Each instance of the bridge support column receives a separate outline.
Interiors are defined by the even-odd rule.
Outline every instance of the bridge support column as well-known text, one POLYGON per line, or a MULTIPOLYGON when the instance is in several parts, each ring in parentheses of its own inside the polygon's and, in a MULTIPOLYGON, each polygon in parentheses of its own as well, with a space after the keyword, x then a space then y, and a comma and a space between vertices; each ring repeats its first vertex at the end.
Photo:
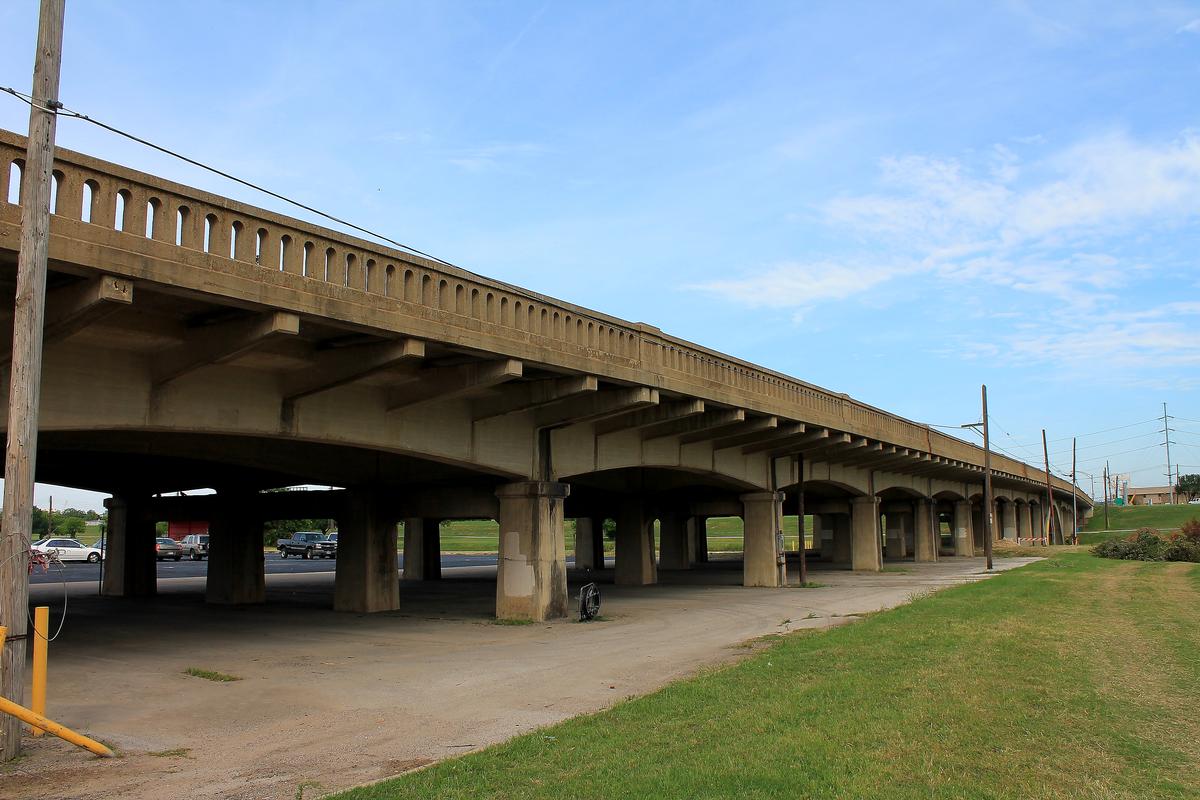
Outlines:
POLYGON ((837 514, 823 515, 831 535, 832 549, 832 559, 834 563, 851 565, 853 558, 853 538, 850 514, 837 514))
POLYGON ((262 521, 256 516, 248 501, 248 495, 219 496, 217 513, 209 520, 209 547, 205 597, 207 604, 257 604, 265 602, 265 567, 262 530, 262 521))
POLYGON ((377 492, 364 489, 352 489, 349 493, 343 515, 339 520, 339 544, 335 579, 334 610, 363 613, 395 610, 399 608, 399 577, 397 565, 396 519, 388 512, 377 492))
POLYGON ((783 492, 761 492, 742 495, 744 536, 744 586, 767 587, 778 587, 782 585, 779 562, 782 555, 781 544, 777 535, 782 514, 783 492))
POLYGON ((874 497, 859 497, 852 501, 851 525, 852 539, 851 565, 853 570, 882 571, 882 557, 879 530, 879 500, 874 497))
POLYGON ((826 561, 832 560, 833 548, 833 532, 831 515, 813 514, 813 553, 826 561))
POLYGON ((530 481, 507 484, 495 492, 500 501, 499 527, 500 531, 496 597, 496 615, 498 619, 519 619, 539 621, 567 616, 567 588, 563 504, 570 491, 568 484, 546 481, 530 481))
POLYGON ((907 555, 906 539, 908 530, 911 526, 911 517, 908 512, 890 511, 884 514, 885 523, 886 557, 890 559, 904 559, 907 555))
POLYGON ((707 563, 709 559, 707 532, 707 518, 703 516, 693 516, 694 550, 694 561, 697 563, 707 563))
POLYGON ((689 569, 699 561, 697 547, 700 536, 696 527, 703 524, 703 518, 690 515, 685 518, 685 529, 686 555, 689 569))
POLYGON ((694 533, 689 543, 689 519, 681 514, 671 512, 660 515, 660 568, 674 570, 687 569, 691 568, 691 561, 689 544, 694 544, 694 533))
POLYGON ((1018 538, 1018 526, 1016 508, 1015 502, 1004 502, 1002 513, 1002 535, 1004 539, 1014 541, 1018 538))
POLYGON ((441 578, 440 519, 406 518, 404 522, 404 540, 403 577, 407 580, 437 580, 441 578))
POLYGON ((657 583, 657 577, 652 526, 646 518, 642 498, 631 498, 622 502, 617 518, 615 583, 619 585, 645 585, 657 583))
POLYGON ((971 519, 972 507, 969 501, 964 500, 955 502, 954 507, 953 527, 955 556, 960 557, 974 557, 974 547, 971 530, 971 519))
POLYGON ((157 562, 155 556, 155 522, 141 503, 130 499, 130 495, 119 495, 104 500, 109 514, 106 535, 104 573, 102 592, 105 596, 143 597, 157 594, 157 562))
POLYGON ((575 523, 575 568, 580 569, 605 569, 603 545, 603 518, 576 518, 575 523))
POLYGON ((937 523, 936 509, 930 500, 920 499, 915 502, 914 529, 914 560, 918 562, 936 562, 938 557, 938 538, 935 527, 937 523))
POLYGON ((1018 517, 1018 537, 1028 539, 1035 536, 1032 519, 1032 507, 1030 503, 1026 502, 1021 505, 1018 517))

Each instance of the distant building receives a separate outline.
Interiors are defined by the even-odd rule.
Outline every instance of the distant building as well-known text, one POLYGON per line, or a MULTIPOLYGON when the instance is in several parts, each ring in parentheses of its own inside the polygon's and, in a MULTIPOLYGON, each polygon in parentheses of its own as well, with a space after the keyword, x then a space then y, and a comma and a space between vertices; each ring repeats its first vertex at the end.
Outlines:
POLYGON ((1163 486, 1161 487, 1152 487, 1136 488, 1130 487, 1127 491, 1128 505, 1156 505, 1167 504, 1171 503, 1172 487, 1163 486))
POLYGON ((188 535, 193 534, 208 534, 209 530, 209 523, 205 521, 204 522, 186 521, 179 522, 171 520, 168 524, 168 535, 173 539, 179 541, 188 535))

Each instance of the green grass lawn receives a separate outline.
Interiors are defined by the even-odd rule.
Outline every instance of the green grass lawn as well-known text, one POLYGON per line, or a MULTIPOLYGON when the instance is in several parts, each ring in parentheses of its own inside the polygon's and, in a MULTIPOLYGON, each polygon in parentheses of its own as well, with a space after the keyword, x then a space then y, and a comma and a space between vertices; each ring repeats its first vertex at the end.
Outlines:
MULTIPOLYGON (((1200 518, 1200 505, 1176 504, 1172 505, 1137 506, 1109 506, 1109 529, 1135 529, 1141 527, 1154 527, 1166 530, 1177 528, 1189 519, 1200 518)), ((1100 531, 1105 529, 1103 505, 1098 505, 1083 531, 1100 531)))
POLYGON ((1080 544, 1093 544, 1113 537, 1126 535, 1126 531, 1144 527, 1153 527, 1165 532, 1177 529, 1185 522, 1191 519, 1200 519, 1200 505, 1177 504, 1173 505, 1139 506, 1109 506, 1109 523, 1106 530, 1104 519, 1104 511, 1102 506, 1098 506, 1087 523, 1081 530, 1080 544))
POLYGON ((789 635, 737 665, 673 684, 656 693, 383 783, 337 795, 344 800, 427 798, 974 798, 1200 798, 1200 565, 1106 561, 1081 552, 1055 551, 1050 559, 981 583, 956 587, 828 632, 789 635))
MULTIPOLYGON (((499 531, 497 523, 490 520, 449 521, 441 527, 441 549, 445 552, 485 553, 497 551, 499 531)), ((742 520, 738 517, 709 518, 707 525, 710 552, 740 552, 743 548, 743 535, 742 520)), ((797 538, 798 522, 796 516, 784 517, 785 548, 793 550, 797 548, 797 538)), ((575 526, 573 520, 566 520, 565 525, 566 551, 573 552, 575 545, 575 526)), ((810 515, 806 520, 806 530, 807 542, 811 547, 812 519, 810 515)), ((605 549, 608 554, 615 554, 615 545, 611 539, 606 539, 605 549)), ((402 539, 399 543, 402 548, 402 539)))

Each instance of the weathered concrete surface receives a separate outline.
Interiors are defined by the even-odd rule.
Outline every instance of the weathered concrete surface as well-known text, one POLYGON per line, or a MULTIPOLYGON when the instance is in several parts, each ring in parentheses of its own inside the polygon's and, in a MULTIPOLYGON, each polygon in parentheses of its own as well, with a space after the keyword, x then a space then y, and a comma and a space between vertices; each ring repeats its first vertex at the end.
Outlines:
MULTIPOLYGON (((839 624, 859 614, 895 606, 922 592, 981 578, 982 558, 909 565, 905 574, 815 570, 825 589, 745 590, 740 562, 716 563, 686 571, 661 573, 659 586, 603 587, 606 622, 583 625, 569 620, 519 627, 492 625, 494 569, 448 570, 444 582, 404 583, 402 610, 354 617, 329 610, 333 574, 268 576, 268 606, 233 608, 203 604, 203 579, 163 579, 155 602, 95 597, 93 586, 74 585, 68 627, 53 649, 50 671, 50 712, 54 718, 117 745, 125 757, 109 761, 89 760, 51 737, 29 742, 29 756, 0 777, 4 798, 110 800, 156 797, 291 800, 304 780, 335 789, 381 778, 642 694, 709 664, 735 659, 746 650, 730 646, 764 634, 839 624), (240 675, 239 683, 216 684, 181 674, 192 665, 240 675), (179 748, 188 750, 177 757, 148 755, 179 748)), ((35 603, 62 597, 60 585, 33 588, 35 603)), ((1029 563, 1027 559, 998 559, 998 570, 1029 563)))

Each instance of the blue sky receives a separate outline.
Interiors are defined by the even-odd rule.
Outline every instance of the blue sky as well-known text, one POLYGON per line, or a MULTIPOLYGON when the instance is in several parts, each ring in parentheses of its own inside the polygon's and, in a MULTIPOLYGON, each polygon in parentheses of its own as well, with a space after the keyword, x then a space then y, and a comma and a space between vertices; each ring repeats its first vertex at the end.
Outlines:
MULTIPOLYGON (((1200 473, 1200 103, 1200 3, 384 3, 153 3, 68 0, 61 98, 70 106, 477 271, 670 332, 925 422, 951 425, 978 419, 979 383, 988 382, 996 444, 1030 461, 1040 456, 1040 428, 1054 441, 1080 433, 1082 487, 1107 456, 1138 485, 1164 481, 1158 415, 1165 400, 1176 417, 1172 458, 1200 473)), ((59 144, 294 214, 294 210, 77 121, 62 120, 59 144)), ((36 24, 36 0, 16 0, 0 7, 8 47, 0 52, 0 83, 28 91, 36 24)), ((24 132, 28 109, 0 99, 0 127, 24 132)), ((1053 464, 1069 471, 1069 440, 1051 442, 1053 464)))

